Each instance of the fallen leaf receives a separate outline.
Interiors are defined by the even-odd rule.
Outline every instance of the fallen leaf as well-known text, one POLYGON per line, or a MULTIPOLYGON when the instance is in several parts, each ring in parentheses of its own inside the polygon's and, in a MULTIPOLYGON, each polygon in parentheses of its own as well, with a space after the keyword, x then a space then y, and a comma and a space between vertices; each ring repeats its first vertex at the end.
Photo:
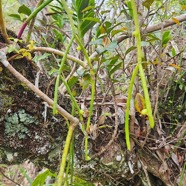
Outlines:
POLYGON ((169 64, 169 66, 171 66, 175 68, 180 71, 181 70, 180 66, 177 65, 172 63, 173 64, 169 64))
POLYGON ((171 19, 178 25, 180 25, 180 21, 178 19, 174 18, 171 19))
POLYGON ((183 5, 181 6, 182 10, 186 10, 186 5, 183 5))

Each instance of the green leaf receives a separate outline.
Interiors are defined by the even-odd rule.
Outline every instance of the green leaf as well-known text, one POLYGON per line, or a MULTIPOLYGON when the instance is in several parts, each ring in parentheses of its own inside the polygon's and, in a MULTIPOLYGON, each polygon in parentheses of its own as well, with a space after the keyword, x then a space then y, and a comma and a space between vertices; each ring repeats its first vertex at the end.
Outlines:
POLYGON ((41 60, 45 59, 52 54, 44 53, 43 55, 39 56, 35 55, 37 56, 34 56, 33 61, 38 62, 41 60))
POLYGON ((127 1, 126 4, 127 5, 130 17, 133 17, 133 12, 132 8, 131 1, 127 1))
POLYGON ((148 38, 149 37, 147 41, 149 42, 152 41, 160 40, 161 38, 155 36, 157 35, 151 34, 147 34, 148 38))
POLYGON ((162 39, 162 46, 164 46, 170 41, 171 37, 167 37, 166 39, 165 37, 163 41, 162 39))
POLYGON ((123 32, 123 30, 112 30, 111 32, 111 36, 113 36, 119 33, 123 32))
POLYGON ((31 11, 27 6, 23 5, 19 7, 18 12, 24 14, 28 16, 31 14, 31 11))
POLYGON ((110 70, 116 63, 119 57, 119 55, 117 55, 111 58, 107 61, 106 60, 105 64, 107 67, 109 71, 110 71, 110 70))
POLYGON ((79 78, 74 76, 73 76, 69 78, 68 82, 69 88, 70 88, 77 83, 79 78))
POLYGON ((125 55, 126 55, 131 52, 131 51, 136 49, 138 47, 135 46, 131 46, 133 47, 128 48, 125 53, 125 55))
POLYGON ((176 56, 176 53, 175 48, 172 48, 172 52, 171 50, 172 54, 172 57, 176 56))
POLYGON ((96 22, 89 21, 85 21, 81 24, 80 29, 82 38, 83 37, 87 31, 93 27, 96 23, 96 22))
POLYGON ((162 41, 165 37, 166 38, 170 36, 170 30, 168 30, 164 32, 162 36, 162 41))
POLYGON ((88 6, 89 2, 88 0, 76 0, 76 10, 78 18, 80 21, 82 19, 83 15, 82 11, 88 6))
POLYGON ((117 70, 121 67, 122 62, 119 63, 113 67, 110 71, 110 75, 111 75, 117 70))
POLYGON ((143 7, 144 5, 148 10, 152 4, 154 1, 155 0, 146 0, 142 3, 143 7))
POLYGON ((89 21, 98 22, 96 23, 101 23, 99 19, 98 18, 90 17, 86 17, 82 19, 84 20, 83 21, 87 20, 89 21))
POLYGON ((50 176, 50 177, 54 177, 57 176, 49 171, 51 170, 47 170, 42 173, 37 175, 37 176, 33 182, 31 186, 43 186, 47 177, 50 176))
POLYGON ((14 18, 16 20, 22 21, 20 15, 18 14, 10 14, 9 16, 14 18))
POLYGON ((100 54, 104 53, 106 51, 110 51, 111 52, 115 50, 118 46, 117 41, 114 41, 112 42, 106 47, 101 46, 95 50, 100 54))
POLYGON ((107 29, 111 27, 112 25, 112 23, 108 21, 107 20, 104 24, 104 27, 107 29))
POLYGON ((88 11, 86 14, 81 13, 81 16, 82 14, 84 18, 80 19, 79 22, 81 22, 80 27, 81 36, 83 37, 86 32, 90 29, 98 22, 99 22, 101 21, 97 18, 95 18, 95 14, 93 10, 88 11))
POLYGON ((90 6, 86 7, 86 8, 82 10, 82 13, 87 12, 85 11, 91 10, 95 8, 95 6, 90 6))
POLYGON ((88 88, 88 86, 89 86, 91 82, 91 78, 89 74, 85 74, 87 75, 84 75, 83 79, 80 81, 80 85, 81 85, 83 90, 86 90, 84 89, 88 88))
POLYGON ((170 40, 171 38, 171 34, 170 30, 166 31, 165 31, 162 36, 162 46, 166 45, 170 40))

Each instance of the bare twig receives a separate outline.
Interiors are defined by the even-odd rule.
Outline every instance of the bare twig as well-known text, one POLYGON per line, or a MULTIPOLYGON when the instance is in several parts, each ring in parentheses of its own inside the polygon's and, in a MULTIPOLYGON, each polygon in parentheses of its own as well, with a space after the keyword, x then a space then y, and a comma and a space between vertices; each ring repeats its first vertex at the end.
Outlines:
POLYGON ((111 88, 114 100, 115 117, 115 126, 114 131, 110 140, 106 146, 99 152, 95 154, 91 157, 91 159, 101 155, 102 154, 107 150, 114 141, 117 135, 118 128, 119 124, 118 117, 117 109, 118 109, 116 100, 115 96, 115 92, 113 84, 112 83, 112 87, 111 88))
POLYGON ((4 174, 4 172, 1 168, 0 171, 0 172, 2 175, 4 177, 10 181, 18 186, 20 186, 22 185, 16 182, 12 179, 4 174))
POLYGON ((140 160, 140 162, 144 171, 147 181, 148 186, 151 186, 151 184, 149 176, 147 171, 147 167, 142 163, 144 162, 140 160))
MULTIPOLYGON (((34 52, 39 51, 52 53, 60 56, 64 56, 64 52, 60 51, 59 50, 48 47, 33 47, 35 48, 31 51, 34 52)), ((73 56, 69 55, 67 55, 67 59, 71 60, 75 62, 81 66, 86 69, 87 68, 89 67, 85 64, 87 63, 85 63, 79 59, 73 56)))
MULTIPOLYGON (((142 30, 142 32, 143 34, 148 33, 149 33, 160 30, 163 28, 161 27, 166 28, 168 27, 176 24, 176 22, 171 19, 168 20, 164 21, 163 23, 159 23, 151 26, 149 26, 146 28, 142 30)), ((186 14, 183 14, 174 18, 180 22, 186 21, 186 14)), ((128 38, 132 36, 133 35, 123 35, 125 36, 120 36, 117 40, 118 44, 119 43, 128 38)))

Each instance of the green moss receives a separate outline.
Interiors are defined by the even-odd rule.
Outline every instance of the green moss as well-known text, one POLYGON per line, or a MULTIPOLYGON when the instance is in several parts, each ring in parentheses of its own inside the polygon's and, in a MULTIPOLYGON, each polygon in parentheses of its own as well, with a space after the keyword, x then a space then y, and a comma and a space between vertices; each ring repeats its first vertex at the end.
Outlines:
POLYGON ((28 134, 29 136, 29 131, 28 126, 32 124, 38 124, 38 121, 32 116, 24 112, 26 111, 22 109, 15 113, 7 115, 6 114, 5 121, 5 134, 9 137, 13 137, 18 136, 19 139, 24 139, 28 134))
POLYGON ((0 107, 2 112, 7 112, 8 108, 10 108, 12 105, 13 101, 12 97, 8 96, 10 95, 2 94, 0 91, 0 107))

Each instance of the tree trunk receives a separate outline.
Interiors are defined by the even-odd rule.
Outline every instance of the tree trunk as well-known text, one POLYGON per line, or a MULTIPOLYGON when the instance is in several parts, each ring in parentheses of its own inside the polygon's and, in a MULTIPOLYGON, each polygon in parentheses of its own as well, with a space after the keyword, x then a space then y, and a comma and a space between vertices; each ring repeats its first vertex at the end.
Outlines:
MULTIPOLYGON (((51 108, 47 107, 47 104, 45 103, 23 84, 16 79, 5 67, 1 66, 2 69, 0 73, 0 164, 18 164, 28 159, 37 165, 48 168, 54 171, 58 170, 62 150, 64 145, 67 132, 67 124, 64 118, 58 115, 53 116, 51 108)), ((123 123, 120 123, 121 130, 119 131, 117 136, 106 150, 100 155, 96 157, 95 154, 103 150, 108 143, 112 138, 114 127, 114 116, 107 118, 105 122, 109 124, 112 127, 101 130, 96 129, 95 132, 97 132, 96 137, 89 140, 89 155, 95 157, 88 162, 84 160, 84 144, 83 135, 80 129, 76 129, 74 136, 75 146, 75 155, 74 174, 87 180, 98 181, 105 185, 109 183, 113 185, 136 185, 142 182, 141 178, 148 178, 153 181, 154 176, 160 179, 166 185, 172 185, 170 175, 160 172, 159 169, 163 163, 163 162, 144 149, 140 150, 140 143, 136 148, 136 153, 134 152, 129 153, 126 149, 123 131, 123 123), (146 175, 144 169, 151 175, 146 175)), ((37 71, 37 67, 30 61, 25 58, 13 60, 10 61, 13 66, 30 81, 34 83, 37 71)), ((40 75, 39 88, 51 98, 53 98, 54 84, 51 84, 51 80, 44 74, 40 75)), ((65 97, 59 96, 59 104, 65 109, 71 112, 71 100, 65 97)), ((113 106, 109 106, 110 110, 113 110, 113 106)), ((1 40, 2 44, 4 47, 3 40, 1 40)), ((148 179, 145 179, 148 185, 148 179)), ((12 53, 8 58, 12 56, 12 53)))

